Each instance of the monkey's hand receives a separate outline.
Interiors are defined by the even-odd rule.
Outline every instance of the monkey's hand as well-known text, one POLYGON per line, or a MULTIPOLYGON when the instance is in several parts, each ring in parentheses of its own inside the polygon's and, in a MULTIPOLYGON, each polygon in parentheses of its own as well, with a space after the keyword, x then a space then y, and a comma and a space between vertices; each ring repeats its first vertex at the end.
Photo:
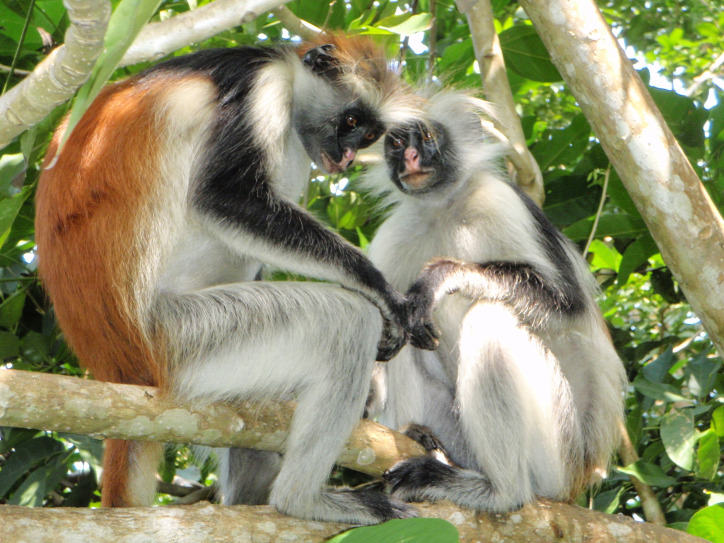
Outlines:
POLYGON ((390 294, 389 308, 391 313, 391 318, 383 318, 383 330, 381 339, 378 345, 378 351, 376 360, 380 362, 386 362, 393 358, 402 348, 408 341, 409 335, 405 325, 407 321, 407 300, 393 289, 390 294))
POLYGON ((408 325, 410 332, 410 341, 412 345, 420 349, 431 350, 437 349, 441 333, 433 318, 433 311, 442 297, 455 291, 451 286, 454 282, 455 273, 465 263, 449 259, 435 259, 426 265, 407 293, 408 299, 408 325))

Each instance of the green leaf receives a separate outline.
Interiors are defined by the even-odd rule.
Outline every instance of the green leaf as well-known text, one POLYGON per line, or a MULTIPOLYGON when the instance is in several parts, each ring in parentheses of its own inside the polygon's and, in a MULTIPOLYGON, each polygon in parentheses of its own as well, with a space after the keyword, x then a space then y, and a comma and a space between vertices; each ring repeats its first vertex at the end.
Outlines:
POLYGON ((51 337, 43 335, 34 331, 30 331, 26 335, 20 342, 21 350, 23 357, 33 363, 37 364, 46 360, 50 357, 50 353, 52 341, 51 337))
POLYGON ((539 164, 542 171, 556 165, 575 161, 588 145, 588 138, 591 132, 590 127, 584 115, 579 113, 565 129, 553 131, 550 139, 541 141, 533 147, 532 152, 539 164))
POLYGON ((14 358, 18 356, 20 351, 19 345, 20 345, 18 338, 14 333, 2 331, 0 334, 0 360, 6 360, 10 358, 14 358))
POLYGON ((703 398, 711 392, 715 385, 719 370, 722 364, 721 359, 709 357, 709 349, 706 349, 688 362, 686 369, 690 374, 688 385, 692 393, 697 395, 698 398, 703 398))
POLYGON ((544 82, 554 82, 561 81, 562 77, 551 61, 548 52, 540 38, 532 26, 519 24, 512 27, 500 33, 499 38, 506 66, 520 75, 530 80, 544 82))
POLYGON ((9 235, 13 224, 23 204, 31 192, 31 187, 26 186, 18 194, 6 199, 0 200, 0 246, 2 246, 9 235))
POLYGON ((566 227, 582 219, 587 218, 594 214, 597 208, 601 193, 600 187, 596 186, 589 187, 585 176, 571 175, 566 175, 553 179, 545 179, 546 197, 544 207, 544 211, 551 221, 559 227, 566 227))
POLYGON ((593 253, 593 257, 591 261, 591 266, 595 269, 610 269, 616 271, 618 270, 622 257, 615 248, 610 247, 602 241, 596 239, 592 241, 589 251, 593 253))
POLYGON ((631 274, 638 269, 646 265, 650 256, 658 253, 658 248, 650 234, 646 233, 638 238, 625 249, 619 269, 617 279, 618 284, 622 285, 626 284, 631 274))
POLYGON ((78 92, 75 102, 72 107, 66 131, 63 138, 64 143, 79 120, 103 87, 107 82, 121 59, 141 29, 155 12, 162 0, 121 0, 111 16, 104 42, 104 49, 96 62, 89 79, 78 92))
POLYGON ((458 530, 449 522, 441 519, 427 518, 416 518, 412 519, 402 519, 392 520, 379 525, 356 528, 345 532, 329 540, 329 543, 456 543, 460 540, 458 530))
POLYGON ((403 36, 409 35, 424 31, 430 28, 432 20, 432 14, 428 13, 414 15, 404 14, 391 16, 381 20, 375 25, 375 27, 403 36))
POLYGON ((0 157, 0 195, 7 197, 11 196, 10 190, 13 180, 25 170, 25 159, 22 153, 16 154, 6 154, 0 157))
POLYGON ((700 434, 698 442, 697 456, 698 464, 697 475, 702 478, 708 480, 713 480, 718 470, 720 453, 719 438, 714 430, 710 429, 700 434))
POLYGON ((707 507, 699 511, 692 516, 687 528, 687 532, 691 534, 702 538, 712 543, 724 543, 724 504, 719 504, 713 506, 707 507))
POLYGON ((50 459, 47 464, 40 466, 32 471, 8 501, 9 505, 18 505, 36 507, 42 505, 44 497, 60 483, 67 475, 68 469, 65 463, 68 456, 73 452, 69 452, 64 455, 59 455, 50 459))
POLYGON ((10 329, 14 328, 21 318, 26 296, 24 291, 18 290, 11 294, 0 303, 0 326, 10 329))
POLYGON ((648 485, 663 488, 670 486, 676 483, 676 479, 667 475, 661 467, 650 463, 641 459, 624 467, 616 468, 622 472, 631 475, 648 485))
POLYGON ((672 461, 685 470, 692 470, 694 466, 695 451, 694 450, 697 438, 694 426, 694 417, 690 409, 676 409, 665 415, 662 419, 660 430, 660 434, 667 454, 672 461))
POLYGON ((643 368, 642 373, 647 380, 656 383, 661 383, 667 374, 669 370, 676 361, 673 354, 673 347, 668 347, 662 354, 643 368))
POLYGON ((724 437, 724 406, 718 406, 712 414, 711 427, 717 434, 720 437, 724 437))
POLYGON ((668 402, 677 402, 681 401, 688 402, 686 398, 681 395, 681 391, 674 386, 657 383, 653 383, 641 376, 638 376, 633 383, 634 388, 643 395, 653 399, 668 402))
POLYGON ((64 450, 62 443, 56 440, 46 436, 43 436, 25 441, 17 445, 0 472, 0 497, 5 496, 14 484, 19 480, 34 466, 39 462, 58 454, 64 450))
MULTIPOLYGON (((648 232, 647 228, 641 219, 636 217, 621 213, 603 213, 600 217, 596 233, 596 238, 601 238, 606 236, 610 236, 615 238, 624 237, 634 238, 648 232)), ((564 229, 563 233, 573 241, 583 241, 587 239, 592 228, 593 222, 593 218, 588 218, 577 222, 569 227, 564 229)))

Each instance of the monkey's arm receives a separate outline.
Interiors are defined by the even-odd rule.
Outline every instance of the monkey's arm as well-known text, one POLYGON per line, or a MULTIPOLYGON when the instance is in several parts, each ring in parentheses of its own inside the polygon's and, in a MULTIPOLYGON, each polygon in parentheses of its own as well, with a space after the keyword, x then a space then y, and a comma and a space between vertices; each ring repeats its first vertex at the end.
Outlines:
POLYGON ((449 259, 436 259, 426 266, 408 292, 411 338, 411 342, 415 347, 432 350, 437 347, 440 332, 432 317, 434 309, 446 295, 458 293, 471 299, 505 303, 513 308, 523 321, 533 327, 541 326, 551 314, 570 315, 582 311, 584 307, 583 295, 575 283, 565 288, 544 276, 529 263, 497 261, 479 264, 449 259))
POLYGON ((379 308, 385 321, 385 331, 379 347, 378 360, 389 360, 406 343, 406 333, 404 328, 406 307, 405 298, 395 291, 361 251, 327 228, 298 206, 281 198, 263 185, 256 187, 255 191, 240 192, 200 203, 202 214, 210 216, 206 226, 235 252, 292 272, 336 282, 367 297, 379 308))

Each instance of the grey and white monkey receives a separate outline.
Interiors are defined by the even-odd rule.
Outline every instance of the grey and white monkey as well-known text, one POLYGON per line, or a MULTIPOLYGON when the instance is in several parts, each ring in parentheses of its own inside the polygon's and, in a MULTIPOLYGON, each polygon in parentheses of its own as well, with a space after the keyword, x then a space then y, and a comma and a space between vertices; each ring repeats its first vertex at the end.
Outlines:
POLYGON ((399 291, 407 291, 411 307, 411 343, 377 373, 374 388, 379 421, 396 429, 411 423, 428 427, 443 444, 454 465, 447 465, 429 457, 402 461, 385 474, 395 496, 408 500, 447 500, 479 510, 502 511, 515 509, 539 496, 559 500, 573 499, 598 472, 605 470, 617 444, 625 376, 594 298, 598 289, 585 261, 529 198, 502 177, 496 165, 503 149, 486 140, 477 111, 486 107, 481 101, 451 91, 432 96, 423 116, 389 129, 384 141, 385 162, 367 174, 368 187, 385 194, 393 209, 377 232, 368 251, 371 259, 399 291))
MULTIPOLYGON (((411 508, 380 493, 325 488, 331 466, 362 413, 374 360, 388 360, 406 341, 405 302, 361 252, 320 224, 295 203, 307 183, 312 159, 329 173, 345 170, 358 150, 374 142, 409 102, 381 53, 368 40, 325 37, 330 43, 285 47, 248 47, 206 50, 171 59, 127 80, 106 87, 88 110, 55 157, 66 124, 60 126, 49 150, 37 195, 36 233, 41 277, 67 341, 95 378, 106 381, 157 386, 183 401, 202 401, 294 397, 298 404, 282 458, 270 489, 269 502, 284 513, 307 518, 365 524, 414 514, 411 508), (342 284, 254 282, 262 264, 342 284)), ((102 501, 105 506, 144 505, 153 501, 160 445, 108 439, 105 450, 102 501)), ((224 503, 238 503, 244 493, 231 453, 220 476, 224 503)))

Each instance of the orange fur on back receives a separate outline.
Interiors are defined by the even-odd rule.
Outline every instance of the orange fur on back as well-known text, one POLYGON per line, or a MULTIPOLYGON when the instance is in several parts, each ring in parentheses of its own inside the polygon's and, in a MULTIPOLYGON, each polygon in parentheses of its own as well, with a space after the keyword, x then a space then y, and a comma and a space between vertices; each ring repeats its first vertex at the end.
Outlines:
POLYGON ((134 302, 135 276, 139 265, 135 236, 144 207, 158 176, 153 171, 157 161, 158 129, 153 107, 154 95, 130 81, 106 87, 75 128, 57 160, 54 156, 65 126, 58 128, 47 154, 36 197, 36 239, 38 248, 40 276, 54 306, 57 318, 65 337, 83 364, 98 380, 136 384, 158 385, 160 375, 145 334, 136 321, 134 302))
MULTIPOLYGON (((157 265, 148 261, 143 234, 154 227, 148 217, 160 182, 158 168, 163 119, 156 109, 165 83, 145 80, 129 80, 105 88, 79 122, 57 158, 55 156, 66 123, 59 127, 48 150, 36 197, 36 233, 40 278, 55 308, 57 320, 69 344, 96 379, 111 382, 163 386, 166 364, 160 341, 152 341, 137 300, 153 295, 144 291, 138 278, 143 267, 157 265)), ((129 471, 137 465, 139 453, 154 445, 118 440, 107 440, 104 461, 102 504, 106 506, 141 505, 129 488, 129 471)), ((146 461, 151 470, 156 470, 151 461, 146 461)), ((152 483, 154 473, 146 474, 152 483)))

